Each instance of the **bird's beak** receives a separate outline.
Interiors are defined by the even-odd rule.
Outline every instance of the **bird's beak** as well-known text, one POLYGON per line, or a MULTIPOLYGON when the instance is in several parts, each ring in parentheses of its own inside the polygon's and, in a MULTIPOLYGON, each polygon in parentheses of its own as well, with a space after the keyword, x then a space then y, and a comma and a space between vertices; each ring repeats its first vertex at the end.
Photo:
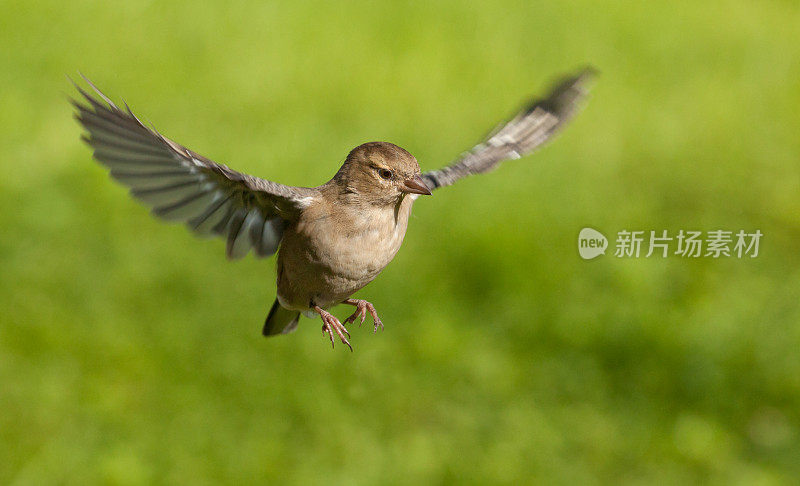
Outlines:
POLYGON ((412 178, 406 179, 400 186, 402 192, 406 193, 410 193, 426 195, 432 195, 431 191, 425 183, 420 175, 416 175, 412 178))

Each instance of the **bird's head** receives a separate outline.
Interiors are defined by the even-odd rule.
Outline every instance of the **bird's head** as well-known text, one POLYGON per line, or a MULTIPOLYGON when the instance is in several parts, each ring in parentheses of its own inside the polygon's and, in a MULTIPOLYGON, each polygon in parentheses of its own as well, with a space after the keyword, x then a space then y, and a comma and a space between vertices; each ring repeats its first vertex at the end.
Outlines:
POLYGON ((369 203, 377 205, 389 205, 394 204, 407 194, 418 194, 431 195, 430 190, 423 181, 417 159, 403 148, 388 142, 370 142, 358 146, 351 151, 334 179, 344 190, 369 203))

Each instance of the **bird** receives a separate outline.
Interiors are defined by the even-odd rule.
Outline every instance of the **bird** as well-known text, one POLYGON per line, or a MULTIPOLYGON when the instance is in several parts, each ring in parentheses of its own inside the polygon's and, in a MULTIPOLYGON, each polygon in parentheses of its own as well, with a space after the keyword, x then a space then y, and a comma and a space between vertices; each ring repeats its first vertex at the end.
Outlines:
POLYGON ((322 320, 322 332, 335 348, 336 338, 353 351, 346 323, 364 322, 368 313, 373 321, 373 333, 384 327, 372 302, 351 296, 375 279, 401 248, 415 200, 472 175, 490 172, 505 160, 522 158, 553 138, 582 107, 596 70, 587 66, 557 80, 545 97, 530 100, 515 116, 489 133, 482 142, 441 169, 422 172, 416 158, 400 146, 387 142, 367 142, 352 149, 332 179, 318 187, 293 187, 239 172, 211 160, 170 139, 141 121, 125 102, 122 109, 81 74, 89 90, 72 81, 81 97, 71 99, 75 117, 85 131, 80 138, 93 150, 93 158, 109 170, 111 178, 129 188, 132 196, 151 208, 153 215, 163 220, 183 223, 199 236, 218 236, 225 239, 228 259, 240 259, 252 250, 258 259, 276 254, 276 298, 269 311, 262 330, 264 336, 287 334, 296 329, 301 315, 322 320), (339 303, 354 306, 356 311, 342 322, 328 310, 339 303))

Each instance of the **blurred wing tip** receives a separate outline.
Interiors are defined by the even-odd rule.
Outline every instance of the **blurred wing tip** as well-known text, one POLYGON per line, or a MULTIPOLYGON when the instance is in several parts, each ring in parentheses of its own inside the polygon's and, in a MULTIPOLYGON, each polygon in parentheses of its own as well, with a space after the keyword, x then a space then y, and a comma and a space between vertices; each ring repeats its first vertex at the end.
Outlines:
POLYGON ((589 91, 593 84, 600 75, 600 71, 592 65, 587 65, 582 68, 571 78, 567 84, 572 88, 581 91, 584 95, 589 91))
POLYGON ((82 117, 81 113, 89 108, 71 94, 64 92, 64 95, 68 103, 70 103, 76 111, 73 113, 75 119, 82 123, 82 117))
MULTIPOLYGON (((123 103, 128 114, 131 117, 143 128, 147 128, 147 126, 141 121, 137 115, 135 115, 127 103, 123 99, 123 103)), ((150 123, 152 130, 157 132, 154 127, 152 123, 150 123)), ((159 133, 159 138, 164 138, 160 136, 160 134, 159 133)))
POLYGON ((77 89, 80 89, 79 85, 77 83, 69 74, 65 73, 64 75, 67 80, 77 89))
POLYGON ((111 106, 116 108, 116 107, 112 100, 105 95, 88 77, 79 72, 79 74, 82 78, 92 89, 99 96, 107 103, 111 106))
POLYGON ((585 64, 578 72, 577 77, 583 79, 588 79, 597 77, 601 75, 601 71, 595 66, 591 64, 585 64))

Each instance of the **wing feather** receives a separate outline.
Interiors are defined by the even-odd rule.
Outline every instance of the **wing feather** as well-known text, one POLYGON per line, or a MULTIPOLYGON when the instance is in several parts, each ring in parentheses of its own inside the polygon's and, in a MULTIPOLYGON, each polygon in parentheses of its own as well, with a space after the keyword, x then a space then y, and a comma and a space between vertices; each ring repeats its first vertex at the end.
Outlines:
POLYGON ((260 245, 256 247, 256 252, 261 255, 268 255, 274 253, 278 248, 283 232, 283 221, 278 218, 274 217, 269 219, 265 220, 260 241, 260 245))
POLYGON ((241 258, 252 249, 259 258, 274 254, 279 245, 284 225, 297 217, 308 199, 317 195, 316 189, 286 186, 235 171, 224 165, 218 164, 165 137, 155 130, 144 125, 128 107, 120 109, 84 76, 94 95, 76 85, 83 102, 71 100, 77 110, 76 118, 88 133, 81 138, 94 150, 94 158, 109 169, 111 177, 130 189, 131 195, 151 208, 154 215, 165 220, 183 222, 200 236, 217 235, 227 239, 226 252, 229 258, 241 258))
POLYGON ((233 194, 224 194, 220 199, 210 204, 201 215, 188 221, 189 227, 199 235, 204 236, 210 236, 214 234, 214 229, 229 213, 230 209, 233 204, 233 194))
POLYGON ((504 160, 517 159, 530 153, 549 140, 571 119, 578 110, 587 93, 588 83, 597 73, 593 68, 586 68, 574 75, 565 78, 557 83, 546 98, 533 101, 510 121, 501 125, 487 136, 484 141, 462 156, 449 166, 423 174, 423 178, 431 190, 450 185, 469 175, 489 172, 497 167, 504 160))

